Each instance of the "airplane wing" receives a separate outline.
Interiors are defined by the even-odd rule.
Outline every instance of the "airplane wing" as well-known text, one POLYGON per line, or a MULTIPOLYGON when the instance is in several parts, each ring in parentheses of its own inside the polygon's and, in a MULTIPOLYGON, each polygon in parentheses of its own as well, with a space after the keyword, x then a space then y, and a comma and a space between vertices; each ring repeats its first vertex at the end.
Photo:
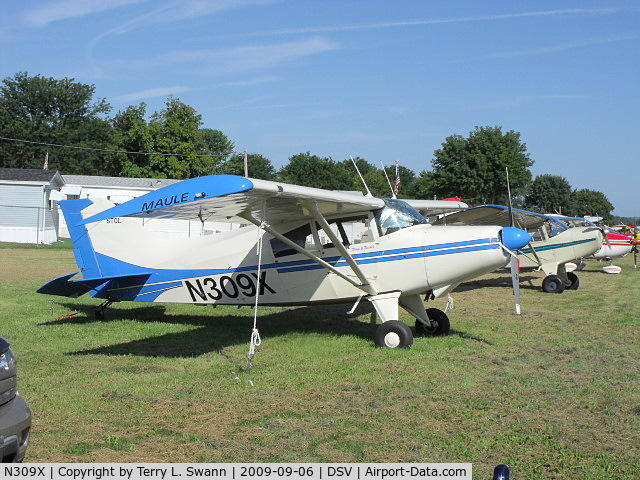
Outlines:
MULTIPOLYGON (((432 223, 439 225, 490 225, 509 226, 510 224, 508 207, 496 205, 485 205, 454 213, 452 213, 432 223)), ((544 223, 549 220, 546 216, 518 209, 513 209, 513 214, 515 226, 525 230, 537 228, 544 223)))
POLYGON ((407 203, 413 207, 426 217, 427 216, 435 215, 463 210, 468 208, 467 204, 463 202, 455 200, 428 200, 402 199, 407 203))
POLYGON ((325 218, 331 218, 336 216, 355 215, 382 208, 384 204, 383 200, 364 196, 359 193, 340 192, 230 175, 212 175, 187 180, 164 187, 103 211, 85 219, 81 223, 85 224, 118 217, 127 217, 190 219, 199 218, 203 221, 218 221, 241 222, 249 215, 273 225, 290 222, 292 219, 301 220, 314 218, 310 208, 314 203, 325 218))

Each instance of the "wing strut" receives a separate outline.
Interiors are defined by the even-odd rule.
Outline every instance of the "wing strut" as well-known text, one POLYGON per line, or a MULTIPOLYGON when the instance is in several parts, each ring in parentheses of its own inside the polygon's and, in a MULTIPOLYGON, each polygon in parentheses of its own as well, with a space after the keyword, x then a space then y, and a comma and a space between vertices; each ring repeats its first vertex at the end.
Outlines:
POLYGON ((320 211, 316 203, 312 203, 310 207, 316 221, 320 224, 324 231, 331 240, 336 248, 338 250, 361 282, 360 288, 371 295, 375 295, 378 293, 370 284, 367 278, 343 244, 341 240, 337 237, 320 211))
MULTIPOLYGON (((239 216, 243 218, 267 232, 290 247, 338 276, 366 293, 370 295, 376 295, 377 292, 368 282, 360 283, 351 278, 321 258, 304 248, 300 246, 283 235, 264 222, 259 221, 251 215, 252 214, 248 212, 239 216)), ((338 248, 340 252, 344 249, 343 255, 346 261, 351 265, 350 261, 354 263, 353 259, 343 246, 341 242, 336 240, 331 229, 327 228, 325 231, 337 247, 339 245, 342 249, 338 248)), ((360 269, 356 266, 357 270, 353 270, 360 279, 358 272, 362 273, 360 269)), ((326 225, 326 222, 321 214, 320 216, 326 225)))

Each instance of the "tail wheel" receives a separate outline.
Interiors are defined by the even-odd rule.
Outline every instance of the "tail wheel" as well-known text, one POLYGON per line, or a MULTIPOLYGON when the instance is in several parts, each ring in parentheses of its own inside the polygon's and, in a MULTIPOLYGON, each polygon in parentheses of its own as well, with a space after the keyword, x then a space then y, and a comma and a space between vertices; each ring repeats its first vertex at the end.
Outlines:
POLYGON ((447 335, 450 331, 450 322, 446 313, 441 310, 434 308, 429 308, 425 310, 430 320, 437 322, 437 327, 428 327, 418 320, 416 320, 415 328, 416 330, 416 335, 423 336, 431 335, 435 336, 440 335, 447 335))
POLYGON ((383 323, 376 329, 375 342, 376 346, 386 348, 409 348, 413 343, 413 335, 409 326, 402 322, 397 320, 391 320, 383 323))
POLYGON ((565 287, 564 281, 557 275, 552 274, 545 277, 542 283, 542 290, 547 293, 561 293, 564 291, 565 287))
POLYGON ((572 290, 576 290, 578 289, 580 284, 578 276, 574 273, 572 272, 568 272, 567 274, 569 282, 569 283, 565 285, 565 289, 572 290))

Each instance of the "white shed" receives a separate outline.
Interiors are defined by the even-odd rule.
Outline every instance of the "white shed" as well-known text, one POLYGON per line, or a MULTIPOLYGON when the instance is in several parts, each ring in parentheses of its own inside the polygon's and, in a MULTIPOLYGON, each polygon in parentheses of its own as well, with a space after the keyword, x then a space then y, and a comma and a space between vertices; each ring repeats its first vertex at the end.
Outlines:
POLYGON ((60 198, 58 190, 62 188, 64 182, 58 171, 35 169, 0 168, 0 241, 9 242, 44 244, 48 244, 58 240, 58 234, 59 216, 56 201, 60 198))

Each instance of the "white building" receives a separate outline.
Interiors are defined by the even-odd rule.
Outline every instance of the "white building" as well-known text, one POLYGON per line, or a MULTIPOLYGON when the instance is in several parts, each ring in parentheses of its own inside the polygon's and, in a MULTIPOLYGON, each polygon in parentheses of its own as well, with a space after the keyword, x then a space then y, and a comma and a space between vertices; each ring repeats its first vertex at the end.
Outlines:
MULTIPOLYGON (((169 179, 129 178, 79 175, 61 175, 55 170, 0 168, 0 242, 9 242, 47 244, 54 242, 61 238, 69 238, 68 230, 62 214, 57 204, 58 200, 85 198, 93 199, 104 198, 115 204, 120 204, 160 188, 179 182, 179 180, 169 179)), ((239 227, 239 224, 211 222, 202 222, 198 220, 151 219, 139 219, 141 224, 150 230, 169 238, 180 238, 206 235, 239 227)))
POLYGON ((0 241, 21 243, 48 244, 58 240, 59 214, 55 201, 61 198, 58 191, 63 187, 64 182, 60 174, 53 170, 6 168, 0 168, 0 241))

